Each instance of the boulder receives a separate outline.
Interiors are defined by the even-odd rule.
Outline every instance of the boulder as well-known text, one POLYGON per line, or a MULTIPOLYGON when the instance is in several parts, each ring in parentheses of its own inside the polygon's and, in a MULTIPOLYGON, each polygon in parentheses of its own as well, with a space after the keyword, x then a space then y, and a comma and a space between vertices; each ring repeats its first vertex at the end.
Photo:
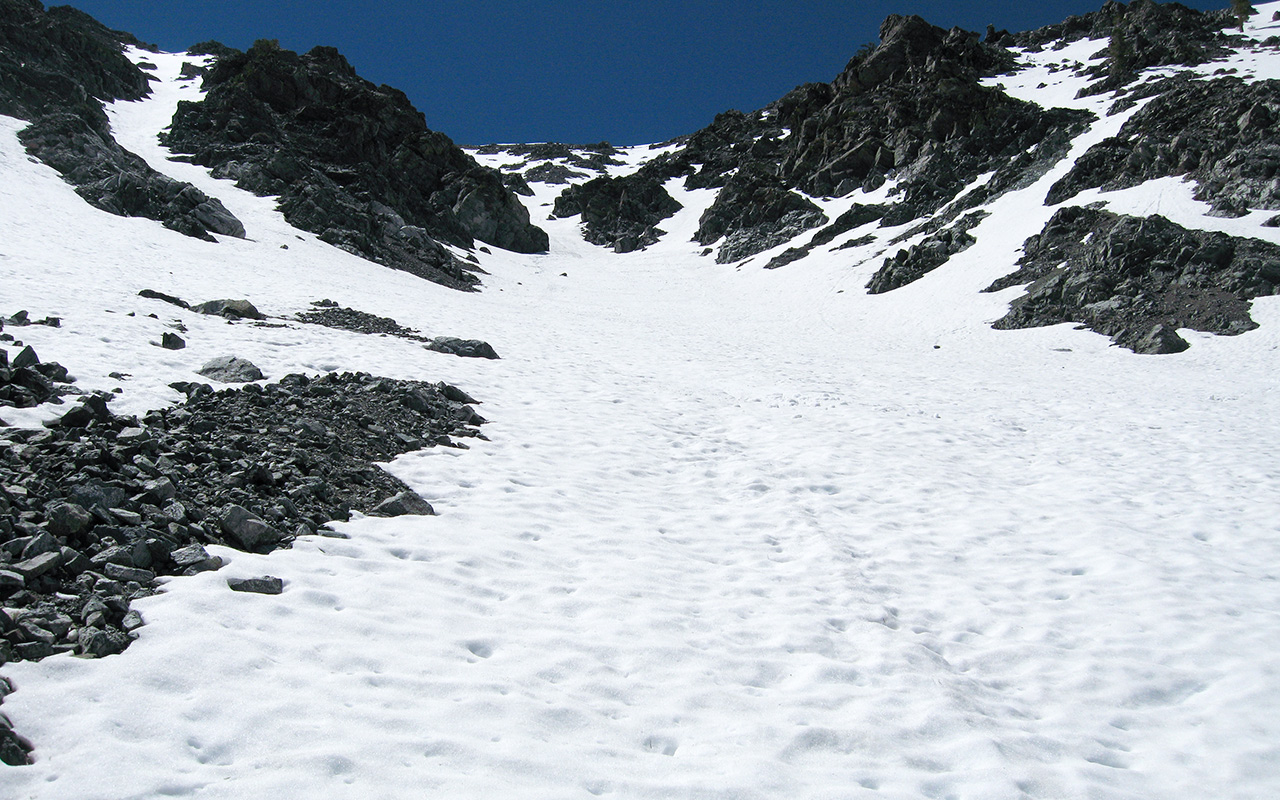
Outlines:
POLYGON ((252 303, 244 299, 223 299, 208 301, 195 306, 191 309, 203 314, 223 316, 231 320, 244 319, 265 320, 266 316, 259 312, 252 303))
POLYGON ((20 575, 27 583, 50 572, 61 564, 61 552, 54 551, 42 553, 31 558, 10 565, 7 570, 20 575))
POLYGON ((406 515, 435 515, 434 510, 430 504, 411 490, 406 490, 380 503, 370 511, 370 515, 390 517, 406 515))
POLYGON ((260 369, 247 360, 232 356, 225 356, 210 360, 199 370, 198 374, 223 383, 245 383, 253 381, 262 380, 264 376, 260 369))
POLYGON ((72 502, 55 502, 46 511, 50 533, 63 539, 77 537, 89 529, 94 522, 94 515, 81 506, 72 502))
POLYGON ((16 371, 28 367, 38 365, 40 361, 34 349, 30 346, 25 346, 11 361, 9 365, 12 370, 16 371))
POLYGON ((251 552, 278 544, 284 537, 281 533, 270 526, 261 518, 239 505, 232 504, 223 508, 219 515, 219 523, 223 532, 244 550, 251 552))
POLYGON ((1135 352, 1143 354, 1170 354, 1182 352, 1189 348, 1189 344, 1179 336, 1175 330, 1163 324, 1156 324, 1134 347, 1135 352))
POLYGON ((89 626, 80 629, 77 639, 76 651, 88 657, 99 658, 119 653, 125 649, 130 641, 128 636, 119 631, 89 626))
POLYGON ((227 582, 229 587, 232 591, 270 595, 278 595, 283 593, 284 583, 282 579, 272 576, 262 576, 251 578, 229 578, 227 582))
POLYGON ((454 337, 442 337, 435 338, 424 346, 429 350, 465 357, 492 359, 498 359, 499 357, 495 350, 486 342, 479 340, 466 340, 454 337))

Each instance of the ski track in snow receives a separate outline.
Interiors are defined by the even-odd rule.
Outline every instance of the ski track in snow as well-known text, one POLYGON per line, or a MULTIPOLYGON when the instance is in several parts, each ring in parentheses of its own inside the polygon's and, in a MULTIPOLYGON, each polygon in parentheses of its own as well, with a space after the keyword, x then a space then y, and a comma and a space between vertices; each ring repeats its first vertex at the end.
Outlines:
MULTIPOLYGON (((577 220, 543 221, 560 187, 537 184, 528 205, 553 239, 549 256, 483 255, 486 291, 465 296, 362 261, 287 226, 269 198, 256 198, 166 155, 153 140, 179 100, 199 91, 175 78, 183 56, 146 55, 163 79, 150 100, 111 107, 117 138, 163 171, 220 198, 246 225, 250 240, 207 243, 89 208, 48 168, 27 159, 14 134, 24 123, 0 117, 1 310, 62 315, 65 327, 11 329, 47 359, 67 364, 85 389, 122 387, 117 413, 137 413, 178 399, 168 386, 217 354, 249 357, 274 379, 289 371, 340 369, 456 383, 481 400, 490 442, 405 455, 387 467, 435 504, 439 518, 358 519, 336 526, 351 539, 310 538, 268 557, 216 549, 231 564, 219 572, 171 580, 163 594, 135 603, 148 622, 126 654, 97 661, 62 656, 4 667, 18 688, 2 708, 37 746, 35 766, 0 772, 0 794, 17 798, 462 797, 777 798, 1260 798, 1280 795, 1280 472, 1272 445, 1280 436, 1276 372, 1280 299, 1255 301, 1260 329, 1234 338, 1182 332, 1193 347, 1179 356, 1138 356, 1069 326, 1009 332, 989 328, 1018 290, 979 295, 1053 213, 1040 202, 1068 161, 1033 186, 993 201, 973 247, 916 283, 879 297, 861 291, 886 244, 837 252, 831 247, 778 271, 716 265, 687 242, 714 194, 669 187, 685 206, 656 247, 621 257, 581 242, 577 220), (187 298, 247 297, 268 314, 287 315, 324 296, 424 331, 488 339, 504 359, 483 363, 427 352, 415 343, 294 324, 281 329, 234 325, 135 297, 144 287, 187 298), (288 582, 279 598, 230 593, 225 578, 270 573, 288 582), (187 324, 188 350, 170 352, 148 344, 175 319, 187 324)), ((1080 199, 1139 209, 1161 202, 1202 227, 1250 222, 1198 217, 1187 186, 1170 182, 1080 199)), ((1071 154, 1116 131, 1124 117, 1102 117, 1071 154)), ((54 413, 4 411, 7 420, 31 425, 54 413)))

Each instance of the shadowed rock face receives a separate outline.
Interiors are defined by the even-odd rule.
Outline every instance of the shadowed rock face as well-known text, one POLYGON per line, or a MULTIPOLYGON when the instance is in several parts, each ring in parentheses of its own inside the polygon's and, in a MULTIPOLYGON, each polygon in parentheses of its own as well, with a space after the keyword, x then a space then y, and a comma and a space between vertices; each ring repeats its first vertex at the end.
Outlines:
POLYGON ((1229 11, 1201 12, 1175 2, 1157 3, 1152 0, 1135 0, 1127 5, 1109 0, 1098 11, 1069 17, 1061 23, 1018 34, 1002 33, 991 38, 1000 44, 1038 50, 1049 44, 1087 39, 1109 41, 1113 35, 1122 38, 1127 56, 1124 64, 1115 64, 1113 56, 1087 67, 1088 74, 1103 80, 1085 91, 1092 95, 1118 88, 1132 81, 1138 71, 1157 66, 1174 65, 1191 66, 1205 63, 1226 53, 1226 40, 1221 30, 1234 20, 1229 11))
POLYGON ((779 177, 753 163, 730 177, 712 205, 702 215, 694 240, 706 246, 725 237, 725 242, 717 256, 717 263, 731 263, 762 252, 791 239, 800 233, 828 222, 828 218, 813 202, 788 189, 779 177))
POLYGON ((436 240, 469 249, 476 239, 517 252, 540 252, 548 248, 547 234, 529 223, 528 214, 495 171, 481 167, 443 134, 430 130, 403 92, 363 80, 334 48, 318 47, 303 55, 280 49, 274 42, 259 41, 246 54, 223 49, 204 79, 205 101, 181 103, 163 142, 173 150, 260 195, 279 195, 281 210, 290 223, 374 261, 462 289, 477 282, 436 240))
POLYGON ((28 152, 56 169, 88 203, 113 214, 151 218, 184 234, 212 240, 211 233, 244 237, 244 226, 219 203, 189 184, 173 180, 152 170, 141 158, 123 148, 112 137, 102 101, 139 99, 150 93, 147 75, 124 56, 122 44, 142 44, 128 34, 110 30, 81 12, 68 7, 57 7, 45 12, 39 2, 0 0, 0 112, 33 122, 19 135, 28 152))
POLYGON ((647 172, 644 176, 621 178, 601 177, 580 185, 568 187, 555 201, 553 212, 556 217, 581 216, 584 223, 584 238, 594 244, 613 247, 619 253, 632 252, 655 242, 663 232, 656 227, 657 223, 675 214, 683 207, 664 189, 656 175, 647 172))
POLYGON ((950 227, 934 232, 921 242, 907 249, 901 250, 893 257, 888 259, 867 284, 868 293, 875 294, 887 292, 913 282, 945 263, 953 255, 966 249, 977 241, 967 232, 988 216, 986 211, 974 211, 950 227))
POLYGON ((1173 332, 1179 327, 1234 335, 1257 327, 1249 316, 1249 299, 1276 294, 1280 279, 1280 247, 1255 239, 1232 237, 1222 233, 1188 230, 1159 216, 1131 217, 1085 207, 1066 207, 1056 213, 1041 233, 1026 240, 1019 270, 993 283, 988 292, 1028 283, 1026 294, 1012 302, 1009 313, 995 323, 995 328, 1008 329, 1077 322, 1113 338, 1116 343, 1139 352, 1163 353, 1184 350, 1188 344, 1173 332))
POLYGON ((1280 118, 1280 81, 1262 81, 1249 84, 1235 77, 1201 81, 1178 76, 1144 89, 1143 93, 1156 96, 1125 123, 1118 135, 1091 147, 1050 191, 1045 203, 1055 205, 1093 187, 1108 190, 1132 187, 1156 178, 1184 175, 1197 183, 1196 198, 1212 204, 1220 215, 1239 216, 1251 209, 1280 209, 1280 136, 1275 125, 1280 118))
POLYGON ((1042 141, 1061 138, 1062 132, 1076 129, 1090 117, 1081 111, 1047 110, 980 85, 979 78, 1011 68, 1013 61, 1007 50, 980 42, 977 35, 959 29, 943 30, 917 17, 890 16, 881 27, 881 45, 853 59, 831 86, 830 99, 822 103, 824 93, 811 91, 779 104, 779 121, 791 131, 781 173, 788 184, 813 195, 843 195, 859 187, 879 184, 891 169, 900 177, 902 213, 893 215, 906 220, 938 210, 976 176, 1007 165, 1042 141))
MULTIPOLYGON (((984 190, 971 195, 967 208, 1036 176, 1065 154, 1070 139, 1092 117, 1087 112, 1041 108, 980 85, 979 78, 1011 68, 1015 58, 1002 47, 982 42, 976 33, 938 28, 917 17, 890 16, 881 28, 881 45, 861 51, 831 84, 804 84, 765 109, 750 115, 732 111, 718 115, 712 124, 680 142, 684 147, 655 159, 632 176, 616 179, 608 191, 618 195, 630 184, 653 184, 681 176, 689 189, 725 187, 731 198, 717 202, 701 221, 697 242, 725 241, 719 261, 740 260, 827 221, 805 196, 841 196, 882 185, 891 173, 898 181, 884 224, 900 225, 940 210, 981 173, 997 173, 984 190), (734 197, 761 208, 739 212, 734 197)), ((588 238, 598 235, 598 224, 584 217, 588 238)), ((605 189, 601 186, 566 190, 579 195, 605 189)))

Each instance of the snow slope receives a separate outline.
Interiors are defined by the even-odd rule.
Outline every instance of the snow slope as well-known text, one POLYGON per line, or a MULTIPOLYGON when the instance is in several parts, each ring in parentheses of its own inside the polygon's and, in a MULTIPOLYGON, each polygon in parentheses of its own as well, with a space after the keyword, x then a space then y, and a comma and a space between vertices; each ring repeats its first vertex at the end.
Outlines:
MULTIPOLYGON (((980 295, 1052 213, 1039 202, 1066 162, 1033 186, 994 201, 973 246, 918 282, 881 296, 862 291, 893 231, 859 250, 824 249, 782 270, 717 266, 687 241, 713 194, 668 187, 685 206, 658 245, 623 257, 582 242, 576 220, 541 221, 559 188, 538 183, 529 207, 553 239, 549 255, 482 254, 486 290, 464 295, 351 257, 289 227, 265 200, 165 158, 153 137, 193 88, 176 79, 183 55, 147 56, 164 80, 150 100, 111 107, 117 137, 161 170, 221 199, 246 225, 249 239, 208 243, 92 209, 16 142, 20 122, 0 118, 0 311, 63 316, 63 329, 14 329, 45 358, 67 364, 85 389, 121 387, 116 412, 134 413, 178 399, 168 387, 217 354, 249 357, 269 375, 338 369, 455 383, 482 401, 489 443, 406 455, 387 467, 436 505, 439 518, 359 519, 338 526, 350 539, 312 539, 266 557, 223 550, 224 570, 171 581, 163 594, 137 603, 148 623, 125 654, 97 661, 62 656, 4 667, 18 689, 2 708, 36 745, 36 765, 0 771, 0 796, 20 798, 462 797, 615 798, 1262 798, 1280 795, 1280 474, 1272 443, 1280 438, 1280 299, 1254 302, 1259 329, 1234 338, 1182 332, 1193 347, 1178 356, 1139 356, 1070 326, 1012 332, 989 328, 1017 291, 980 295), (323 297, 432 333, 486 338, 504 358, 496 362, 451 358, 410 343, 291 323, 278 329, 229 324, 135 296, 144 287, 188 298, 247 297, 266 313, 284 317, 323 297), (278 598, 231 593, 225 578, 270 573, 288 582, 278 598), (187 350, 172 352, 148 344, 176 319, 189 327, 187 350)), ((1184 187, 1167 183, 1071 202, 1175 203, 1184 187)), ((1072 158, 1123 123, 1104 116, 1072 149, 1072 158)), ((30 425, 55 412, 5 413, 6 420, 30 425)), ((1186 208, 1200 227, 1225 224, 1186 208)))

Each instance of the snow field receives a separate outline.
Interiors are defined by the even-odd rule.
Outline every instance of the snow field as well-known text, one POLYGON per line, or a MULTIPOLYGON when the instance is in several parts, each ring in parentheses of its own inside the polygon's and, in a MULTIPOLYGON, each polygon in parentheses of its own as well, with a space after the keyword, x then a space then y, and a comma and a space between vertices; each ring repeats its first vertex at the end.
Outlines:
MULTIPOLYGON (((972 247, 914 285, 874 298, 861 291, 886 245, 817 254, 777 271, 716 265, 687 242, 712 194, 668 187, 686 209, 661 226, 672 234, 645 252, 619 256, 581 242, 576 219, 543 222, 558 188, 534 183, 533 216, 553 237, 549 256, 483 255, 486 291, 467 296, 355 259, 285 225, 268 199, 254 198, 164 155, 151 141, 178 99, 178 56, 148 56, 166 80, 148 102, 115 105, 111 118, 122 144, 223 201, 245 224, 251 241, 210 244, 89 208, 46 167, 28 162, 7 119, 0 140, 0 275, 4 309, 63 315, 63 329, 13 329, 46 359, 64 362, 87 388, 123 387, 115 410, 130 414, 177 399, 167 387, 216 354, 248 356, 273 378, 292 370, 342 369, 456 383, 481 400, 490 442, 410 454, 387 466, 437 506, 436 519, 357 519, 337 527, 351 539, 312 538, 265 557, 219 549, 228 568, 168 583, 165 593, 136 604, 149 623, 126 654, 98 661, 61 657, 4 667, 19 689, 2 708, 37 746, 35 766, 0 774, 0 789, 20 798, 459 797, 919 798, 1264 798, 1280 792, 1280 571, 1275 364, 1280 301, 1255 301, 1259 330, 1234 338, 1183 333, 1193 348, 1175 357, 1137 356, 1069 326, 1006 333, 988 327, 1017 292, 979 295, 1053 212, 1040 202, 1065 162, 1030 189, 994 201, 972 247), (431 333, 484 337, 504 358, 494 363, 447 357, 406 342, 294 324, 284 329, 229 325, 134 296, 144 286, 194 300, 246 296, 267 313, 285 316, 324 296, 431 333), (288 581, 279 598, 232 594, 224 579, 270 573, 288 581), (188 325, 189 349, 172 353, 147 344, 174 318, 188 325)), ((1071 154, 1117 130, 1123 118, 1102 116, 1071 154)), ((1175 197, 1178 187, 1162 184, 1123 202, 1175 197)))

